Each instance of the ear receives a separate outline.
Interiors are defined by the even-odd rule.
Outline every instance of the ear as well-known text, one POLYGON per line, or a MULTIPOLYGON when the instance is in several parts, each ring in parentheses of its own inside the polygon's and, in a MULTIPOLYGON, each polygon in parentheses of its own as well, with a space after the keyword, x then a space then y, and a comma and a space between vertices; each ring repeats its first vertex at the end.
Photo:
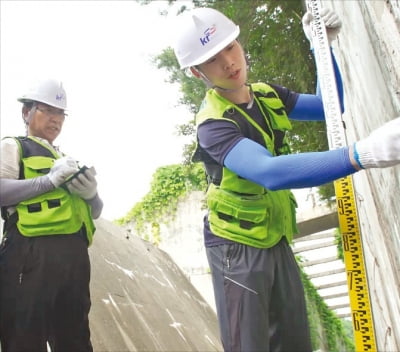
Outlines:
POLYGON ((197 78, 201 78, 201 76, 199 72, 193 67, 190 67, 190 70, 193 75, 197 78))
POLYGON ((24 106, 22 109, 22 118, 25 124, 28 125, 29 123, 29 121, 28 121, 30 109, 24 106))

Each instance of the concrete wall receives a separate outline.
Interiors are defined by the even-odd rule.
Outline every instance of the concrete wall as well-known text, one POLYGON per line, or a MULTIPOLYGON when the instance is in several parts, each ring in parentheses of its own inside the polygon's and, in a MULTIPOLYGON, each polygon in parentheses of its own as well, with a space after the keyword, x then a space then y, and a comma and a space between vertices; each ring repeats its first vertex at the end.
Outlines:
MULTIPOLYGON (((346 111, 344 117, 347 127, 347 136, 350 143, 367 136, 371 131, 400 114, 400 6, 398 0, 353 0, 349 1, 337 0, 323 0, 323 6, 334 8, 343 20, 343 26, 337 42, 334 46, 336 56, 339 62, 344 82, 346 111)), ((364 252, 378 351, 400 351, 400 258, 400 167, 381 170, 376 169, 360 172, 354 176, 354 180, 364 252)))

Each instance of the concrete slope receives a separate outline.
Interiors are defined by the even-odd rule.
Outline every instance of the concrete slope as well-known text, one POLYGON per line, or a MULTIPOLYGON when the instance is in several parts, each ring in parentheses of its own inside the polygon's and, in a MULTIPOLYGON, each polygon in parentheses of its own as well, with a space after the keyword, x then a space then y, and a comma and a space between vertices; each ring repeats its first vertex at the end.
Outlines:
POLYGON ((127 237, 122 229, 108 221, 100 219, 96 223, 97 229, 93 244, 90 248, 92 271, 91 285, 92 307, 90 315, 92 342, 95 351, 212 351, 221 351, 222 347, 219 342, 217 320, 214 312, 167 254, 136 236, 127 237))

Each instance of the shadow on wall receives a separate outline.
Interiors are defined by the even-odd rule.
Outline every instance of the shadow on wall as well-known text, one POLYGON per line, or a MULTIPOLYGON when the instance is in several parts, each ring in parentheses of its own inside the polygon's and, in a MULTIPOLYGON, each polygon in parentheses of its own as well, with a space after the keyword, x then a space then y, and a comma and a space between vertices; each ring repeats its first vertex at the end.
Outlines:
POLYGON ((92 307, 90 314, 90 324, 94 351, 223 351, 219 340, 217 320, 214 312, 174 262, 167 254, 136 236, 127 237, 122 229, 108 221, 99 218, 96 222, 97 229, 93 244, 89 249, 92 267, 91 290, 92 307))

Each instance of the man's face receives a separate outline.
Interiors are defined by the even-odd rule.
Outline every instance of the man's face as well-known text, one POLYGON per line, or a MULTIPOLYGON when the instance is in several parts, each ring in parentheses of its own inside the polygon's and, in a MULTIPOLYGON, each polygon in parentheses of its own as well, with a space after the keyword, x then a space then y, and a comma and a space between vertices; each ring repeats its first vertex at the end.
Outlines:
POLYGON ((65 114, 64 110, 60 109, 47 105, 43 103, 38 103, 33 106, 31 110, 24 112, 26 121, 28 121, 28 135, 30 135, 46 139, 51 143, 57 138, 61 131, 65 118, 65 114))
POLYGON ((247 80, 247 64, 243 50, 237 39, 219 52, 204 63, 198 66, 199 68, 212 83, 216 86, 228 89, 236 89, 242 87, 247 80))

